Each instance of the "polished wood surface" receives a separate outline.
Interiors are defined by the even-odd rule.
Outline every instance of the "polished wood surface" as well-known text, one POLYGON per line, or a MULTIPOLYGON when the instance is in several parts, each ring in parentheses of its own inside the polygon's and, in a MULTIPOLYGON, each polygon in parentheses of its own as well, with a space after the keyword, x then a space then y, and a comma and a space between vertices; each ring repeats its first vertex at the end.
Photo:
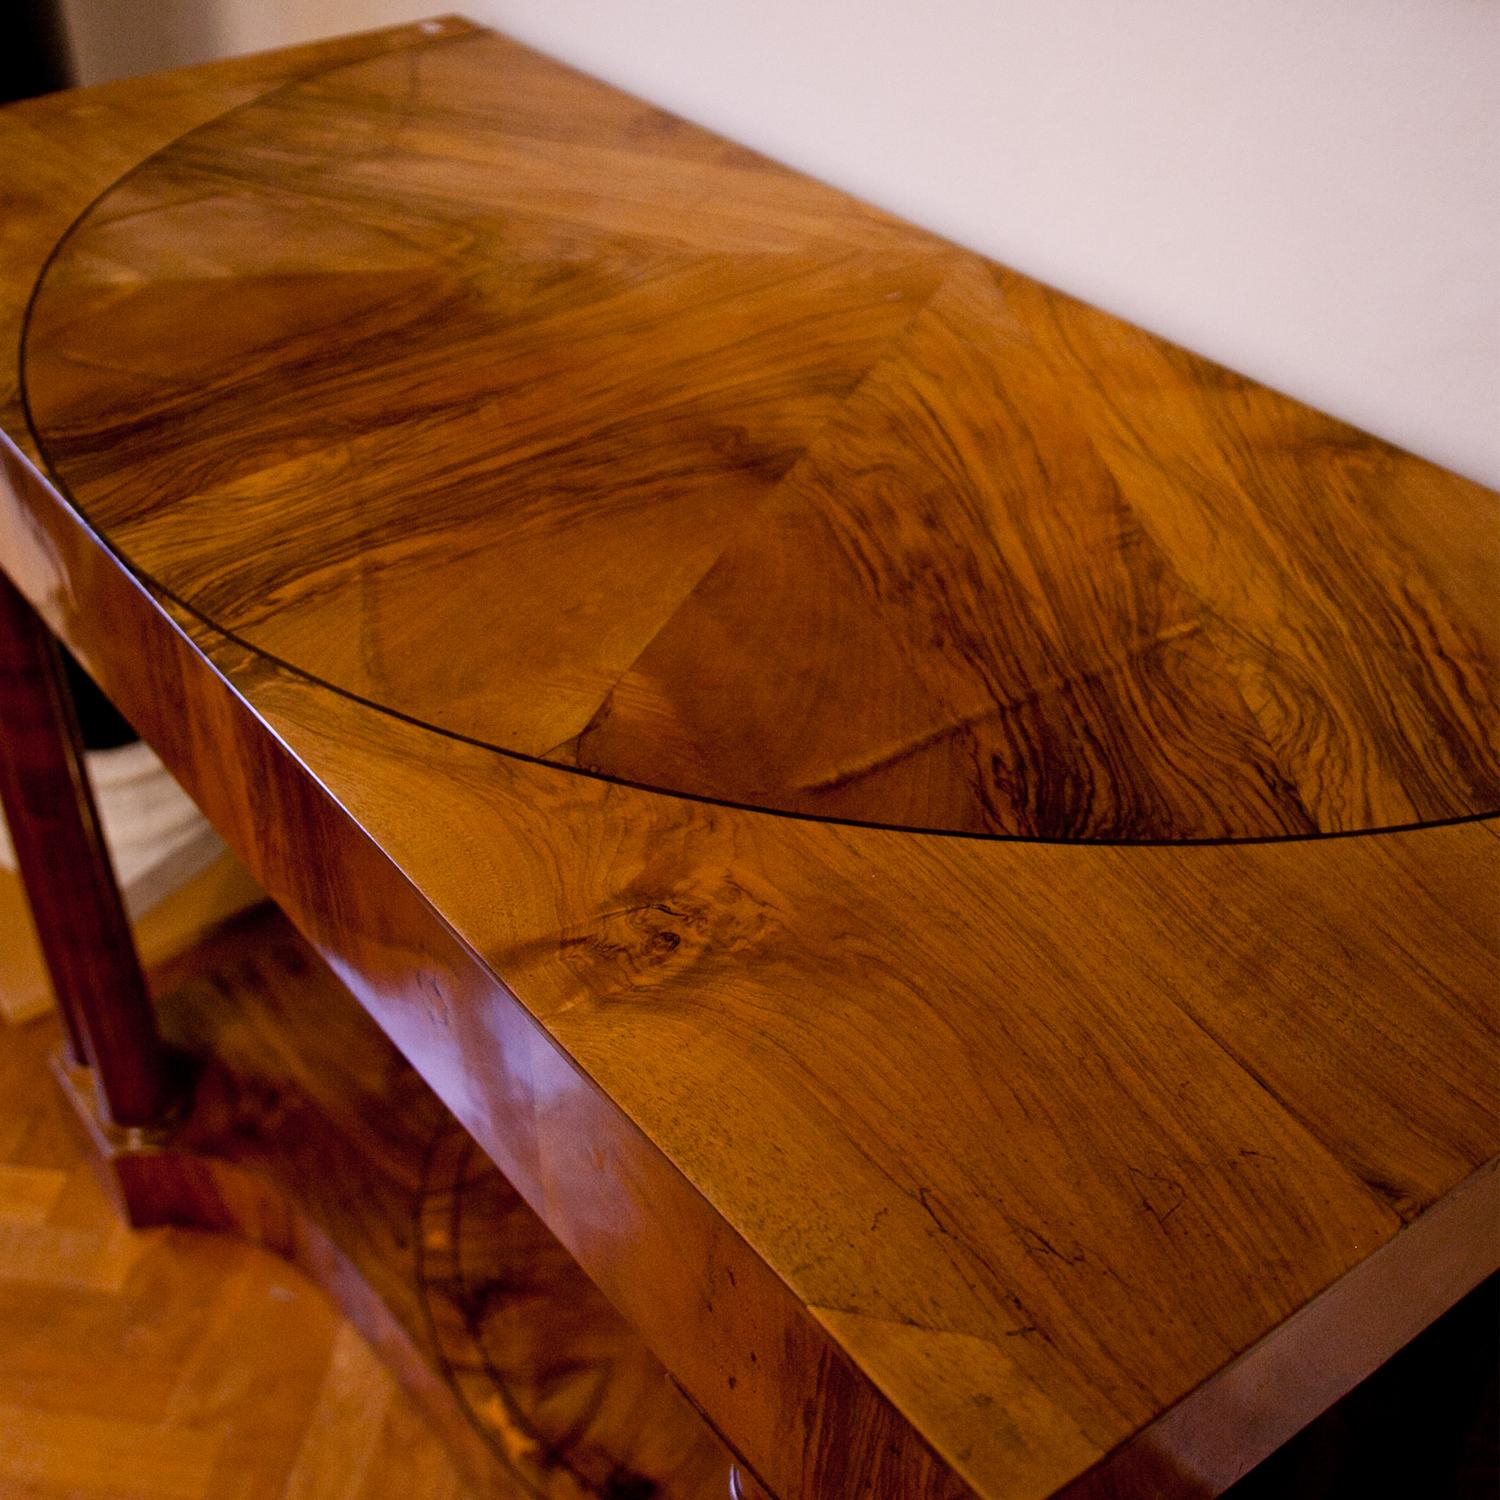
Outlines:
POLYGON ((83 212, 116 175, 49 102, 0 114, 6 181, 48 184, 45 232, 10 231, 4 315, 31 313, 23 373, 33 422, 0 488, 0 564, 121 704, 323 956, 772 1494, 792 1499, 1204 1495, 1225 1487, 1496 1266, 1495 826, 1494 795, 1492 495, 490 37, 453 25, 340 71, 327 51, 253 105, 225 72, 129 91, 145 163, 83 212), (168 116, 187 90, 206 124, 173 146, 168 116))
POLYGON ((134 567, 222 630, 347 693, 498 748, 680 793, 870 823, 1057 838, 1155 840, 1343 831, 1458 817, 1500 808, 1492 580, 1500 542, 1490 495, 1092 310, 484 34, 319 73, 202 126, 142 164, 71 226, 35 288, 21 370, 34 433, 56 479, 134 567))
MULTIPOLYGON (((490 1474, 484 1488, 470 1487, 422 1408, 402 1391, 356 1326, 337 1317, 304 1276, 233 1238, 164 1229, 128 1231, 97 1182, 97 1165, 47 1076, 47 1057, 59 1045, 55 1019, 0 1028, 0 1348, 0 1491, 17 1500, 223 1500, 468 1500, 511 1493, 490 1474)), ((1458 1308, 1378 1376, 1233 1490, 1234 1500, 1330 1500, 1330 1476, 1370 1486, 1399 1474, 1405 1493, 1479 1500, 1494 1490, 1494 1400, 1475 1411, 1474 1376, 1484 1377, 1484 1345, 1495 1324, 1493 1287, 1487 1304, 1458 1308), (1443 1451, 1431 1451, 1433 1428, 1449 1430, 1443 1451)), ((340 1038, 360 1059, 380 1050, 284 924, 266 914, 243 919, 158 975, 174 1036, 234 1029, 250 1042, 235 1049, 242 1065, 259 1054, 259 1085, 238 1084, 241 1120, 264 1120, 272 1099, 287 1105, 286 1072, 257 1039, 285 1038, 273 994, 324 994, 338 1010, 340 1038)), ((199 1123, 194 1133, 230 1152, 198 1159, 228 1184, 241 1172, 280 1171, 283 1158, 250 1133, 222 1134, 199 1123)), ((410 1250, 378 1278, 411 1301, 410 1250)), ((224 1196, 199 1192, 192 1211, 222 1223, 224 1196)), ((271 1123, 270 1138, 298 1119, 296 1108, 271 1123)), ((422 1200, 429 1222, 447 1217, 430 1196, 422 1200)), ((243 1221, 261 1239, 273 1215, 243 1221)), ((277 1202, 271 1181, 261 1178, 261 1201, 277 1202)), ((746 1500, 764 1495, 747 1479, 739 1491, 746 1500)), ((357 1280, 346 1272, 333 1291, 349 1292, 357 1280)), ((435 1141, 454 1139, 439 1117, 435 1141)), ((179 1175, 187 1161, 159 1164, 179 1175)), ((350 1075, 341 1057, 333 1077, 350 1075)), ((242 1211, 257 1200, 241 1191, 242 1211)))
POLYGON ((283 1255, 316 1280, 375 1345, 428 1415, 477 1490, 500 1500, 725 1500, 730 1458, 630 1329, 333 976, 273 909, 264 907, 232 923, 160 975, 163 1032, 201 1071, 190 1113, 150 1141, 98 1128, 83 1092, 79 1111, 95 1134, 131 1221, 141 1228, 168 1222, 232 1232, 283 1255))
POLYGON ((0 573, 0 728, 6 740, 0 759, 0 801, 26 887, 36 935, 46 959, 74 1061, 89 1063, 105 1118, 122 1127, 157 1123, 176 1093, 167 1056, 162 1046, 84 766, 83 747, 55 640, 11 582, 0 573))

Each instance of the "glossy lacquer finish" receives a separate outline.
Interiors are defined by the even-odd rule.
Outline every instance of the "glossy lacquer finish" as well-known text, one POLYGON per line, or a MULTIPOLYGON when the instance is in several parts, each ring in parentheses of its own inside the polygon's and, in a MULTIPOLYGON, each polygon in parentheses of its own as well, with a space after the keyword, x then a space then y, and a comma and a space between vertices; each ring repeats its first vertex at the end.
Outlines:
POLYGON ((26 340, 7 428, 41 470, 11 455, 0 502, 0 564, 126 708, 319 951, 723 1435, 752 1483, 783 1499, 1206 1495, 1222 1488, 1496 1265, 1495 963, 1496 782, 1493 495, 485 33, 453 23, 345 45, 376 55, 341 67, 339 50, 245 63, 0 113, 0 178, 24 210, 7 220, 3 325, 26 340))
POLYGON ((143 164, 74 226, 37 286, 22 370, 37 442, 80 509, 137 568, 217 627, 348 693, 485 744, 671 791, 876 824, 1061 838, 1180 839, 1361 829, 1472 814, 1500 806, 1494 678, 1497 615, 1481 584, 1500 542, 1489 495, 1089 308, 484 35, 323 72, 202 127, 143 164))
POLYGON ((0 727, 5 737, 5 754, 0 757, 0 808, 27 887, 65 1029, 70 1061, 92 1067, 101 1114, 113 1124, 126 1127, 154 1123, 169 1105, 173 1089, 86 774, 82 744, 55 641, 11 583, 0 574, 0 727))

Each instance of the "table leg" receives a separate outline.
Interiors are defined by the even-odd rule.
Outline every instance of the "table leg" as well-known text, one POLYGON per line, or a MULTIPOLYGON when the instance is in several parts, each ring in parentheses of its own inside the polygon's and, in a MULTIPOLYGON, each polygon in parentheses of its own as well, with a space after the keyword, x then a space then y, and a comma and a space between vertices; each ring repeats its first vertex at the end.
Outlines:
POLYGON ((125 1128, 151 1126, 162 1121, 174 1092, 169 1068, 87 779, 74 711, 66 691, 58 646, 35 612, 5 576, 0 573, 0 799, 67 1034, 71 1060, 92 1070, 99 1109, 107 1124, 125 1128))

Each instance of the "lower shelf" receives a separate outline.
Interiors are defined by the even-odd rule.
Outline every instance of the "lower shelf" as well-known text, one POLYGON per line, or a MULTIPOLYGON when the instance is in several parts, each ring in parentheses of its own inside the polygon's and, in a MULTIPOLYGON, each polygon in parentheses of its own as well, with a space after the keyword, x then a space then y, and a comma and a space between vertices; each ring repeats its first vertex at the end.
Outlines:
POLYGON ((102 1133, 87 1104, 87 1079, 63 1072, 130 1220, 139 1226, 169 1222, 235 1232, 292 1260, 324 1288, 372 1342, 412 1393, 483 1493, 550 1500, 721 1500, 730 1493, 730 1456, 647 1349, 325 966, 273 908, 261 908, 209 939, 182 965, 158 1007, 163 1031, 201 1067, 190 1114, 162 1140, 102 1133))

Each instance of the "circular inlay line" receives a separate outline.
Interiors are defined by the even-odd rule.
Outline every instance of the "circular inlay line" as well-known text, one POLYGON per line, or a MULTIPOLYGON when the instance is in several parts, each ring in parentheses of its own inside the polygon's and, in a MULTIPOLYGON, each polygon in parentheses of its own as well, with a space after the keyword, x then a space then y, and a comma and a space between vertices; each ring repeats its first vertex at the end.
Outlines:
POLYGON ((137 162, 97 193, 52 246, 35 277, 23 315, 18 350, 19 395, 27 427, 51 483, 117 563, 161 601, 169 602, 206 629, 272 667, 371 710, 424 731, 522 763, 653 795, 751 814, 833 826, 934 837, 1028 844, 1121 847, 1182 847, 1297 842, 1394 834, 1487 820, 1500 816, 1498 808, 1438 818, 1354 828, 1236 834, 1161 836, 1042 834, 928 826, 919 822, 827 814, 676 787, 532 754, 455 729, 361 692, 266 649, 220 623, 185 596, 131 560, 92 519, 71 488, 50 453, 34 411, 27 377, 29 348, 38 299, 60 255, 101 206, 127 182, 191 138, 315 79, 393 55, 452 42, 470 40, 485 33, 465 32, 417 39, 384 53, 309 70, 197 124, 137 162))

